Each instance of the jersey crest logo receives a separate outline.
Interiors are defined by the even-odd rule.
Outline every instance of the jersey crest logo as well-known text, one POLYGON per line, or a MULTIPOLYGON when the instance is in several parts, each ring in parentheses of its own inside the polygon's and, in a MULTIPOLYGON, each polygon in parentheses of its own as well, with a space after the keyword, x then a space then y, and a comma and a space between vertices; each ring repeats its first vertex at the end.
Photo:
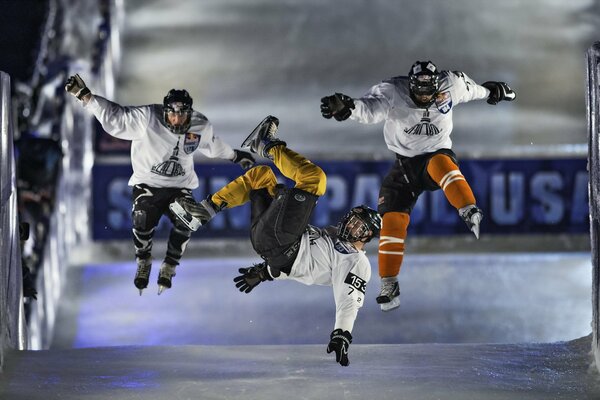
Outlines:
POLYGON ((428 110, 425 110, 421 119, 421 121, 410 128, 405 128, 404 132, 409 135, 415 135, 434 136, 439 134, 440 132, 439 128, 435 125, 431 123, 430 115, 428 110))
POLYGON ((449 91, 445 91, 445 92, 438 93, 438 94, 435 101, 438 111, 444 114, 448 113, 451 109, 453 104, 452 105, 452 100, 451 95, 449 91))
POLYGON ((192 153, 198 148, 201 137, 201 135, 197 135, 192 133, 186 133, 185 136, 183 147, 185 153, 188 154, 192 153))
POLYGON ((151 167, 151 172, 161 176, 172 177, 185 175, 186 173, 183 167, 179 162, 178 154, 179 150, 178 146, 179 144, 179 140, 177 144, 174 148, 171 157, 167 160, 155 165, 151 167))
POLYGON ((365 295, 367 282, 365 280, 350 272, 349 272, 344 281, 343 282, 348 284, 353 288, 359 291, 365 295))

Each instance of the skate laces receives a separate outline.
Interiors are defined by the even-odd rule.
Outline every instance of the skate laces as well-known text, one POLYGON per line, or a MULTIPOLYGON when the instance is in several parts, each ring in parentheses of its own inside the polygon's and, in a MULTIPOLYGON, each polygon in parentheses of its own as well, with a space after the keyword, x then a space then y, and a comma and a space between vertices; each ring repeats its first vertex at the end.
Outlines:
POLYGON ((150 260, 138 260, 138 267, 136 273, 136 277, 139 278, 145 279, 149 279, 149 277, 151 269, 151 262, 148 261, 150 260))
POLYGON ((398 296, 399 292, 399 286, 397 280, 393 279, 395 280, 382 280, 382 284, 381 289, 380 296, 386 296, 391 299, 392 298, 398 296))
POLYGON ((169 279, 175 275, 176 266, 170 264, 164 263, 163 263, 160 268, 159 275, 160 277, 164 277, 169 279))

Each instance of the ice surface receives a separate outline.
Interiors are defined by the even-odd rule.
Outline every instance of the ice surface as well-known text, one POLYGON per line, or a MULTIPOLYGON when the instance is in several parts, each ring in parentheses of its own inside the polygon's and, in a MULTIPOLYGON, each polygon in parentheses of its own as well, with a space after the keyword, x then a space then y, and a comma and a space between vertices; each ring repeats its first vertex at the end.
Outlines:
POLYGON ((9 353, 7 359, 8 368, 0 377, 0 398, 13 400, 96 399, 135 400, 242 399, 246 400, 297 399, 362 399, 460 400, 599 399, 600 395, 597 372, 590 370, 590 336, 574 341, 554 344, 494 345, 409 344, 401 345, 352 345, 350 349, 350 366, 345 368, 335 363, 331 355, 326 354, 324 345, 264 346, 133 346, 9 353))
MULTIPOLYGON (((210 345, 263 344, 321 344, 326 342, 333 327, 335 313, 332 291, 329 287, 307 286, 291 281, 263 283, 249 294, 238 293, 232 281, 239 267, 248 266, 261 259, 249 257, 189 259, 185 256, 173 280, 173 288, 158 296, 156 281, 160 262, 155 260, 149 286, 140 297, 132 282, 136 267, 133 261, 93 265, 71 270, 57 317, 57 334, 53 346, 62 348, 125 345, 161 345, 195 344, 210 345)), ((407 255, 400 275, 401 307, 396 311, 382 313, 375 302, 379 289, 376 257, 370 257, 373 268, 372 278, 367 287, 367 301, 359 313, 353 334, 356 344, 444 342, 449 343, 488 342, 549 342, 574 339, 591 333, 591 266, 589 253, 517 254, 487 254, 407 255)), ((158 246, 155 252, 158 259, 161 250, 158 246)))

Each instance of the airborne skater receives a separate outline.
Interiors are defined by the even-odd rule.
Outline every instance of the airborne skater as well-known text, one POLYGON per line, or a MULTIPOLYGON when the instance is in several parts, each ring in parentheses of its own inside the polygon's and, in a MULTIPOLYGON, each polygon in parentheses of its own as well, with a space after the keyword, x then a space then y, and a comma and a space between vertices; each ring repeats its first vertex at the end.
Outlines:
POLYGON ((452 114, 454 106, 471 101, 487 99, 487 103, 494 105, 501 101, 511 101, 515 99, 515 93, 506 83, 489 81, 479 85, 461 71, 441 71, 430 61, 417 61, 412 66, 407 76, 394 77, 375 85, 363 96, 357 99, 339 93, 321 98, 321 112, 324 118, 343 121, 349 118, 364 124, 374 124, 384 121, 384 138, 388 147, 396 156, 396 160, 382 183, 379 194, 378 209, 384 220, 379 241, 378 267, 381 280, 381 291, 377 299, 382 311, 389 311, 400 306, 398 276, 403 259, 405 241, 410 220, 410 214, 422 192, 442 189, 446 197, 475 236, 479 238, 480 225, 483 215, 468 183, 459 169, 457 157, 451 149, 452 114))
POLYGON ((134 283, 140 294, 148 285, 152 263, 152 242, 155 230, 162 215, 166 214, 173 224, 168 240, 166 255, 160 269, 157 282, 159 287, 158 294, 172 286, 172 279, 192 232, 174 217, 167 206, 176 198, 183 197, 193 200, 191 190, 198 186, 198 178, 194 170, 193 153, 197 150, 209 158, 218 158, 230 160, 246 169, 254 165, 254 159, 250 153, 234 149, 214 135, 212 125, 204 115, 192 109, 193 100, 186 90, 170 90, 161 104, 124 107, 92 93, 79 76, 74 74, 67 81, 65 89, 79 100, 87 110, 95 116, 107 133, 117 138, 131 141, 131 158, 133 170, 129 183, 133 188, 133 238, 137 268, 134 283))
POLYGON ((308 285, 314 284, 332 286, 336 308, 335 322, 326 353, 335 352, 337 362, 344 366, 349 365, 348 348, 353 339, 351 334, 358 311, 363 305, 366 286, 371 277, 371 266, 363 250, 364 245, 380 233, 381 219, 377 212, 365 206, 353 207, 337 226, 321 229, 307 224, 319 197, 326 192, 326 176, 320 168, 299 154, 294 152, 275 136, 279 122, 277 118, 270 116, 262 121, 241 146, 248 146, 252 152, 272 160, 282 174, 295 182, 295 188, 287 188, 279 184, 271 168, 263 165, 254 167, 199 203, 191 202, 188 197, 179 198, 170 206, 174 213, 192 230, 207 223, 220 211, 251 202, 251 241, 254 249, 265 261, 251 267, 239 269, 240 275, 233 280, 241 292, 249 293, 262 282, 284 279, 292 279, 308 285))

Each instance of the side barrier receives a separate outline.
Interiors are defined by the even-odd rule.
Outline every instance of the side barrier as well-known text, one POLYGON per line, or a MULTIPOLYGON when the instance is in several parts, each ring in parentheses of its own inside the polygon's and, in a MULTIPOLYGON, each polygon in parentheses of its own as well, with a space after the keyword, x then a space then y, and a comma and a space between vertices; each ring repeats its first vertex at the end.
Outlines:
POLYGON ((22 297, 22 283, 21 256, 19 238, 15 175, 15 165, 13 147, 13 133, 10 90, 10 78, 8 74, 0 71, 0 127, 1 131, 0 148, 0 331, 0 368, 4 367, 4 352, 6 348, 19 349, 26 349, 26 330, 22 297))
POLYGON ((596 42, 587 52, 587 94, 586 99, 588 127, 589 151, 588 155, 589 183, 590 226, 591 250, 593 269, 592 285, 593 331, 593 349, 597 367, 600 371, 600 298, 599 294, 600 282, 600 169, 600 125, 599 121, 600 109, 599 97, 600 93, 600 42, 596 42))

